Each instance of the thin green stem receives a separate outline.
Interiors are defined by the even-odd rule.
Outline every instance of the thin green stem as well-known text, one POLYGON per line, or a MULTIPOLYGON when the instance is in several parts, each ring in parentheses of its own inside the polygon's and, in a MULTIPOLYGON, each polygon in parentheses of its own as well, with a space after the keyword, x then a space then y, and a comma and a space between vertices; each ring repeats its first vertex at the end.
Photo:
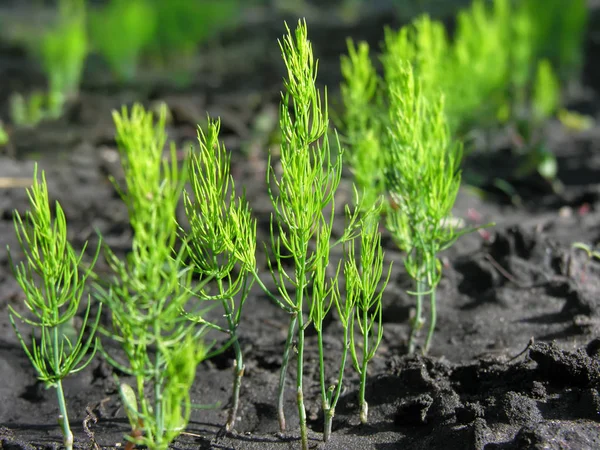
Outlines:
POLYGON ((300 430, 302 450, 308 450, 308 441, 306 419, 306 414, 303 395, 303 379, 304 329, 303 304, 306 273, 306 256, 309 244, 305 241, 302 241, 300 246, 303 250, 301 260, 296 262, 297 269, 296 300, 297 324, 298 324, 297 333, 297 404, 300 426, 300 430))
POLYGON ((423 307, 422 309, 423 301, 423 294, 425 286, 424 282, 420 280, 417 280, 416 304, 415 315, 412 322, 411 329, 408 346, 408 354, 414 354, 416 347, 416 341, 423 324, 423 307))
MULTIPOLYGON (((141 431, 147 435, 147 436, 152 437, 152 427, 146 426, 142 418, 149 417, 150 412, 150 408, 148 406, 148 401, 145 395, 145 377, 139 373, 136 377, 138 396, 138 400, 140 404, 140 408, 142 412, 141 417, 137 419, 137 424, 141 431)), ((138 431, 137 429, 132 429, 132 438, 134 433, 138 431)))
POLYGON ((320 325, 317 331, 319 358, 320 383, 322 400, 323 402, 323 410, 326 411, 328 410, 330 406, 328 398, 326 394, 325 379, 324 349, 323 346, 323 335, 322 330, 320 325))
MULTIPOLYGON (((239 396, 243 374, 245 369, 241 347, 237 338, 237 324, 232 316, 233 312, 228 303, 228 299, 222 299, 222 303, 228 324, 229 332, 233 340, 233 346, 235 357, 235 363, 233 367, 233 386, 231 398, 231 405, 228 413, 228 417, 225 426, 226 431, 230 431, 234 428, 239 404, 239 396)), ((223 295, 224 291, 222 280, 218 279, 219 292, 223 295)))
POLYGON ((256 270, 254 269, 249 269, 254 279, 262 290, 269 298, 272 301, 278 306, 285 311, 291 314, 295 314, 294 313, 291 308, 280 300, 268 289, 264 283, 260 278, 256 270))
MULTIPOLYGON (((161 393, 162 385, 162 370, 160 362, 160 347, 157 345, 154 363, 154 378, 153 382, 154 386, 154 410, 156 422, 156 439, 157 443, 162 442, 165 430, 164 429, 164 418, 162 406, 162 391, 161 393)), ((160 323, 156 320, 154 324, 155 336, 155 342, 158 344, 161 338, 160 329, 160 323)))
MULTIPOLYGON (((56 383, 56 388, 59 407, 59 411, 60 411, 58 419, 59 425, 61 426, 64 439, 64 444, 67 450, 72 450, 73 446, 73 435, 70 429, 68 416, 61 379, 59 378, 56 383)), ((60 367, 60 360, 59 331, 58 326, 54 326, 52 330, 54 363, 56 368, 60 367)))
POLYGON ((321 389, 322 406, 324 417, 324 424, 323 441, 327 442, 331 434, 331 424, 333 416, 331 400, 327 394, 327 390, 325 384, 325 375, 324 352, 323 343, 322 322, 317 330, 319 357, 320 385, 321 389))
POLYGON ((284 408, 284 399, 285 383, 291 347, 292 347, 293 339, 297 322, 297 314, 293 313, 290 318, 283 356, 282 364, 280 372, 278 391, 278 418, 280 431, 284 432, 286 428, 286 424, 284 408))
POLYGON ((64 444, 67 450, 72 450, 73 446, 73 435, 70 429, 69 422, 65 400, 64 395, 62 384, 62 380, 57 380, 56 386, 59 408, 60 414, 58 418, 59 424, 62 428, 64 439, 64 444))
POLYGON ((334 414, 334 408, 330 406, 326 410, 324 407, 324 425, 323 438, 323 442, 328 442, 329 439, 332 433, 332 426, 334 414))
MULTIPOLYGON (((297 403, 299 418, 302 450, 308 450, 308 440, 306 420, 306 414, 303 396, 303 364, 304 342, 304 327, 302 310, 300 309, 297 316, 298 328, 297 355, 297 403)), ((302 291, 299 292, 299 304, 302 305, 302 291)))
POLYGON ((425 344, 423 351, 423 354, 427 354, 430 348, 431 343, 435 328, 437 319, 436 291, 435 287, 432 287, 430 293, 430 321, 429 328, 425 344))
MULTIPOLYGON (((325 419, 324 428, 323 441, 327 442, 331 435, 333 418, 335 415, 335 408, 341 394, 342 389, 344 372, 347 359, 349 344, 349 326, 344 326, 344 349, 342 353, 336 388, 332 395, 332 397, 328 399, 328 409, 324 411, 324 421, 325 419)), ((363 396, 364 398, 364 391, 363 396)))
POLYGON ((362 316, 362 320, 363 324, 362 327, 365 331, 363 334, 363 344, 362 365, 360 375, 359 402, 360 412, 360 420, 362 424, 366 424, 368 421, 368 404, 365 399, 367 373, 367 369, 369 358, 369 323, 368 310, 363 307, 362 316))

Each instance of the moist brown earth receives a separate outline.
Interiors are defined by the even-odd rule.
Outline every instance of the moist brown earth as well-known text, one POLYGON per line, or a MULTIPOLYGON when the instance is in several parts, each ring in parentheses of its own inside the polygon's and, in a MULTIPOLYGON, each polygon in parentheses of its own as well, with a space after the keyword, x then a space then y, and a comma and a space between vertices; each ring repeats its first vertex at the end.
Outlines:
MULTIPOLYGON (((508 132, 502 130, 493 132, 487 149, 477 147, 465 160, 465 174, 476 173, 484 178, 485 197, 464 186, 453 213, 473 224, 495 222, 495 226, 465 236, 441 256, 445 272, 438 290, 438 324, 429 356, 406 356, 409 321, 415 300, 405 292, 412 287, 402 265, 402 256, 388 235, 384 235, 386 262, 394 262, 392 278, 384 296, 384 338, 376 357, 371 364, 366 396, 369 403, 369 425, 360 425, 357 409, 358 377, 348 369, 345 390, 336 411, 332 440, 322 445, 316 336, 308 335, 305 358, 305 395, 312 447, 332 449, 503 449, 600 449, 600 264, 572 245, 580 241, 593 247, 600 239, 600 125, 581 132, 568 131, 554 120, 543 131, 548 146, 557 155, 563 190, 559 195, 538 177, 515 179, 508 132), (521 198, 513 202, 493 186, 495 177, 511 183, 521 198)), ((270 205, 264 180, 268 147, 276 144, 277 107, 283 72, 276 40, 284 31, 282 18, 258 14, 219 40, 219 51, 207 47, 199 73, 189 87, 179 88, 148 77, 128 87, 112 83, 99 62, 92 60, 79 97, 62 118, 26 131, 9 126, 12 141, 0 159, 0 178, 31 178, 34 160, 45 170, 52 201, 59 199, 66 213, 72 242, 79 249, 87 239, 96 244, 99 231, 107 244, 124 256, 132 240, 125 209, 107 176, 120 176, 110 111, 127 102, 142 101, 148 106, 164 100, 173 114, 168 135, 183 149, 196 138, 196 125, 206 121, 206 113, 222 118, 222 137, 232 154, 232 169, 237 185, 245 187, 258 223, 259 242, 268 240, 270 205)), ((179 449, 276 449, 299 448, 292 362, 285 405, 289 430, 280 434, 275 410, 278 375, 288 319, 259 289, 251 291, 239 334, 246 365, 235 432, 222 434, 231 384, 233 355, 229 352, 201 364, 191 393, 192 403, 214 406, 193 411, 188 429, 172 446, 179 449)), ((23 295, 13 277, 5 248, 9 245, 16 260, 22 257, 14 234, 12 213, 27 210, 27 195, 21 186, 0 189, 0 449, 59 448, 62 440, 56 421, 58 410, 55 394, 36 381, 35 373, 19 345, 8 319, 8 304, 22 312, 23 295)), ((82 372, 66 380, 65 387, 76 448, 115 448, 123 445, 128 426, 110 367, 100 356, 82 372)), ((335 110, 339 80, 339 55, 344 51, 346 35, 368 40, 375 49, 392 14, 375 10, 354 26, 333 20, 307 20, 320 64, 319 81, 328 85, 335 110)), ((568 90, 568 108, 598 118, 599 57, 598 16, 593 9, 583 79, 568 90)), ((0 116, 7 117, 9 93, 39 86, 44 78, 16 47, 0 45, 0 116)), ((326 324, 325 352, 328 373, 334 373, 341 348, 339 326, 334 319, 326 324)), ((339 191, 338 206, 350 199, 350 173, 339 191)), ((260 276, 269 281, 265 254, 259 249, 260 276)), ((99 262, 98 273, 108 276, 106 264, 99 262)))

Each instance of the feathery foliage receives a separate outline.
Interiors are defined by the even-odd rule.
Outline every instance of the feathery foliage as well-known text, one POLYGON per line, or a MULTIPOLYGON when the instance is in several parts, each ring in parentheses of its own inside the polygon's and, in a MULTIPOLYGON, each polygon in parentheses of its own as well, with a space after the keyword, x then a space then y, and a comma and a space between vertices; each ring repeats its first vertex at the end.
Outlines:
POLYGON ((130 394, 123 398, 129 412, 137 417, 141 433, 133 429, 128 439, 137 445, 144 445, 152 449, 165 449, 184 429, 189 418, 190 405, 189 392, 196 366, 206 355, 208 349, 199 341, 205 327, 198 328, 181 314, 183 309, 208 280, 194 286, 191 269, 186 267, 185 258, 187 251, 185 242, 176 250, 178 230, 176 219, 176 208, 182 194, 186 172, 179 169, 174 146, 171 146, 170 157, 164 160, 166 107, 161 108, 156 124, 152 114, 136 103, 130 112, 124 107, 121 113, 113 113, 126 187, 122 189, 115 183, 128 209, 133 235, 132 249, 125 261, 121 261, 107 247, 107 260, 115 275, 108 287, 98 286, 98 296, 111 311, 112 327, 101 331, 120 344, 127 361, 122 362, 104 350, 104 355, 111 364, 123 372, 134 377, 136 382, 135 391, 137 398, 133 406, 130 394), (148 395, 147 387, 151 388, 152 395, 148 395))
POLYGON ((100 319, 100 308, 93 320, 89 322, 91 304, 89 297, 79 333, 68 331, 73 328, 72 321, 78 312, 81 300, 84 295, 85 284, 98 257, 97 251, 87 271, 79 269, 86 247, 78 255, 67 241, 67 226, 64 212, 57 201, 54 214, 52 214, 44 172, 39 180, 36 164, 33 185, 28 191, 30 210, 23 219, 17 212, 14 216, 14 226, 20 246, 25 255, 25 262, 14 263, 9 249, 9 257, 16 280, 25 293, 24 303, 28 313, 23 315, 9 304, 10 320, 20 343, 42 382, 48 387, 54 387, 57 392, 60 414, 58 418, 63 434, 65 447, 69 450, 73 449, 73 435, 70 429, 62 382, 69 375, 80 371, 90 363, 95 353, 97 342, 94 336, 100 319), (15 322, 15 317, 38 330, 40 334, 33 333, 30 345, 25 341, 15 322))
POLYGON ((212 280, 216 286, 216 293, 200 292, 202 300, 217 301, 221 303, 227 324, 225 328, 205 320, 202 314, 185 313, 189 319, 225 333, 230 337, 229 343, 220 350, 224 351, 231 343, 235 353, 234 376, 231 404, 225 428, 228 432, 233 429, 237 415, 241 382, 244 371, 243 354, 238 338, 237 330, 241 320, 243 306, 252 285, 251 275, 256 271, 255 249, 256 245, 256 221, 252 218, 250 209, 244 195, 237 197, 233 178, 230 173, 230 159, 223 145, 219 143, 220 122, 209 120, 206 133, 199 127, 198 136, 200 148, 199 153, 192 152, 188 169, 191 186, 191 194, 184 190, 184 202, 186 214, 190 225, 190 230, 187 234, 190 255, 194 269, 202 278, 212 280))

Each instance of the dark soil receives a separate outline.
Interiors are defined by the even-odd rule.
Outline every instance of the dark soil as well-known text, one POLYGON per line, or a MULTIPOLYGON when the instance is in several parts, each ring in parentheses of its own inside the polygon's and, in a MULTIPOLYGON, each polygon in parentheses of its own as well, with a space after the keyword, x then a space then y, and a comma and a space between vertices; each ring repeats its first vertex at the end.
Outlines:
MULTIPOLYGON (((430 356, 405 356, 413 300, 405 291, 412 286, 402 267, 402 255, 386 235, 386 260, 394 262, 393 277, 384 296, 384 339, 372 366, 366 397, 370 406, 369 425, 360 425, 357 410, 358 377, 348 369, 345 390, 334 419, 334 434, 329 444, 320 444, 322 427, 318 385, 316 336, 309 335, 306 352, 305 397, 312 445, 330 449, 599 449, 600 441, 600 264, 571 246, 576 241, 594 246, 600 239, 600 125, 583 132, 568 131, 558 122, 548 123, 545 134, 549 147, 557 154, 564 191, 559 195, 535 177, 524 180, 511 179, 515 163, 506 156, 507 134, 497 133, 493 150, 470 154, 465 168, 511 182, 522 198, 517 206, 497 191, 482 198, 466 187, 461 193, 454 214, 472 223, 496 222, 494 227, 466 236, 442 256, 445 272, 438 290, 439 318, 430 356)), ((205 122, 207 112, 222 119, 222 137, 233 154, 233 170, 238 186, 245 186, 259 225, 259 241, 267 238, 270 207, 264 180, 267 151, 276 122, 283 73, 276 40, 283 32, 283 19, 257 11, 236 32, 222 38, 219 51, 207 51, 197 77, 189 88, 177 88, 150 77, 126 88, 111 81, 94 61, 84 80, 81 96, 61 119, 26 131, 7 125, 12 141, 0 159, 0 178, 31 178, 34 160, 45 170, 52 200, 59 200, 66 212, 73 244, 79 248, 86 239, 97 243, 96 230, 120 255, 127 252, 131 236, 125 210, 107 175, 120 176, 110 112, 124 103, 167 101, 173 116, 168 135, 182 147, 195 139, 196 124, 205 122)), ((299 448, 293 374, 289 376, 286 403, 289 432, 279 434, 275 409, 278 374, 287 326, 287 316, 256 288, 246 304, 240 335, 246 366, 236 431, 221 437, 232 379, 230 352, 201 364, 191 396, 194 403, 222 405, 193 412, 190 426, 172 448, 231 449, 272 449, 299 448)), ((8 322, 8 304, 22 311, 22 294, 11 273, 5 247, 9 245, 17 261, 21 257, 13 230, 12 210, 25 211, 28 205, 23 187, 0 189, 0 449, 57 448, 61 443, 55 392, 41 387, 8 322)), ((86 370, 66 380, 67 400, 77 448, 122 446, 128 426, 109 365, 98 357, 86 370)), ((344 51, 346 35, 368 39, 376 49, 385 23, 395 20, 388 10, 375 9, 358 23, 346 24, 324 13, 307 20, 320 64, 320 82, 328 84, 334 100, 339 78, 339 55, 344 51)), ((5 44, 0 47, 0 116, 7 118, 7 96, 14 90, 33 89, 44 79, 18 48, 5 44)), ((595 11, 586 49, 587 63, 583 81, 570 94, 570 108, 598 117, 598 64, 600 42, 595 11)), ((336 322, 328 323, 325 343, 329 367, 333 372, 341 346, 336 322)), ((349 198, 349 180, 344 180, 338 205, 349 198)), ((269 280, 261 253, 262 277, 269 280)))

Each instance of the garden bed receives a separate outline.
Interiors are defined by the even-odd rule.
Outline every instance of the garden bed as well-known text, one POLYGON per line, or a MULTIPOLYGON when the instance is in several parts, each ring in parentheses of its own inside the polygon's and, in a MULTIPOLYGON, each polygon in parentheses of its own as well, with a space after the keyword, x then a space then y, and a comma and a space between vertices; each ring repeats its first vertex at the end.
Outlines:
MULTIPOLYGON (((402 255, 384 233, 386 262, 394 262, 392 277, 383 299, 384 334, 382 344, 371 365, 366 396, 369 402, 369 425, 361 425, 357 413, 358 376, 348 371, 347 385, 336 411, 329 449, 600 449, 600 264, 572 245, 580 241, 593 247, 600 239, 600 125, 581 132, 568 131, 557 121, 546 125, 545 133, 549 147, 556 155, 564 191, 559 195, 538 179, 511 180, 511 162, 505 156, 507 136, 498 131, 494 151, 467 155, 465 168, 512 182, 523 200, 516 205, 497 190, 482 198, 468 188, 461 189, 454 215, 476 224, 495 222, 493 227, 463 237, 442 256, 444 274, 438 289, 438 324, 429 356, 406 356, 410 314, 415 300, 405 293, 411 283, 402 266, 402 255)), ((164 85, 118 87, 91 73, 83 84, 81 96, 59 121, 46 122, 31 130, 11 130, 11 142, 0 159, 0 179, 12 179, 13 186, 0 188, 0 449, 56 448, 61 442, 55 395, 36 382, 34 372, 8 321, 8 304, 21 311, 23 295, 13 277, 5 249, 7 244, 19 258, 11 211, 27 209, 27 196, 22 186, 33 173, 33 160, 45 170, 52 200, 60 200, 66 214, 73 244, 79 248, 87 240, 97 243, 96 230, 120 256, 128 252, 131 236, 126 209, 107 177, 121 177, 110 111, 132 101, 167 102, 173 118, 167 132, 181 149, 196 137, 196 124, 206 121, 206 113, 222 119, 222 137, 232 155, 232 170, 237 186, 244 186, 258 224, 259 243, 268 240, 271 206, 264 181, 270 135, 275 130, 283 69, 275 40, 283 33, 281 17, 264 22, 246 24, 237 40, 246 44, 239 48, 230 42, 220 64, 207 64, 202 76, 185 90, 164 85)), ((228 449, 278 449, 299 447, 293 377, 289 377, 285 409, 290 431, 279 433, 275 407, 281 355, 287 332, 287 316, 255 286, 247 302, 239 333, 246 364, 235 432, 222 434, 231 382, 233 354, 229 352, 200 364, 191 396, 193 404, 221 405, 193 411, 187 431, 176 441, 175 448, 228 449)), ((129 429, 110 366, 99 357, 82 372, 66 380, 65 389, 77 448, 115 448, 129 429)), ((319 81, 328 84, 332 100, 340 80, 339 56, 345 49, 345 37, 366 38, 375 46, 381 39, 385 15, 374 14, 356 26, 307 23, 320 65, 319 81)), ((585 84, 572 91, 571 107, 598 119, 598 39, 593 15, 586 50, 585 84)), ((319 446, 322 429, 319 394, 316 335, 308 335, 305 350, 305 396, 311 444, 319 446)), ((6 114, 8 89, 39 82, 24 57, 12 48, 0 48, 1 114, 6 114)), ((336 338, 326 339, 325 347, 334 371, 341 344, 336 338)), ((271 280, 260 244, 258 262, 263 280, 271 280)), ((350 199, 350 179, 344 179, 338 206, 350 199)), ((99 262, 98 273, 109 273, 105 263, 99 262)), ((340 326, 332 320, 324 325, 332 331, 340 326)))

